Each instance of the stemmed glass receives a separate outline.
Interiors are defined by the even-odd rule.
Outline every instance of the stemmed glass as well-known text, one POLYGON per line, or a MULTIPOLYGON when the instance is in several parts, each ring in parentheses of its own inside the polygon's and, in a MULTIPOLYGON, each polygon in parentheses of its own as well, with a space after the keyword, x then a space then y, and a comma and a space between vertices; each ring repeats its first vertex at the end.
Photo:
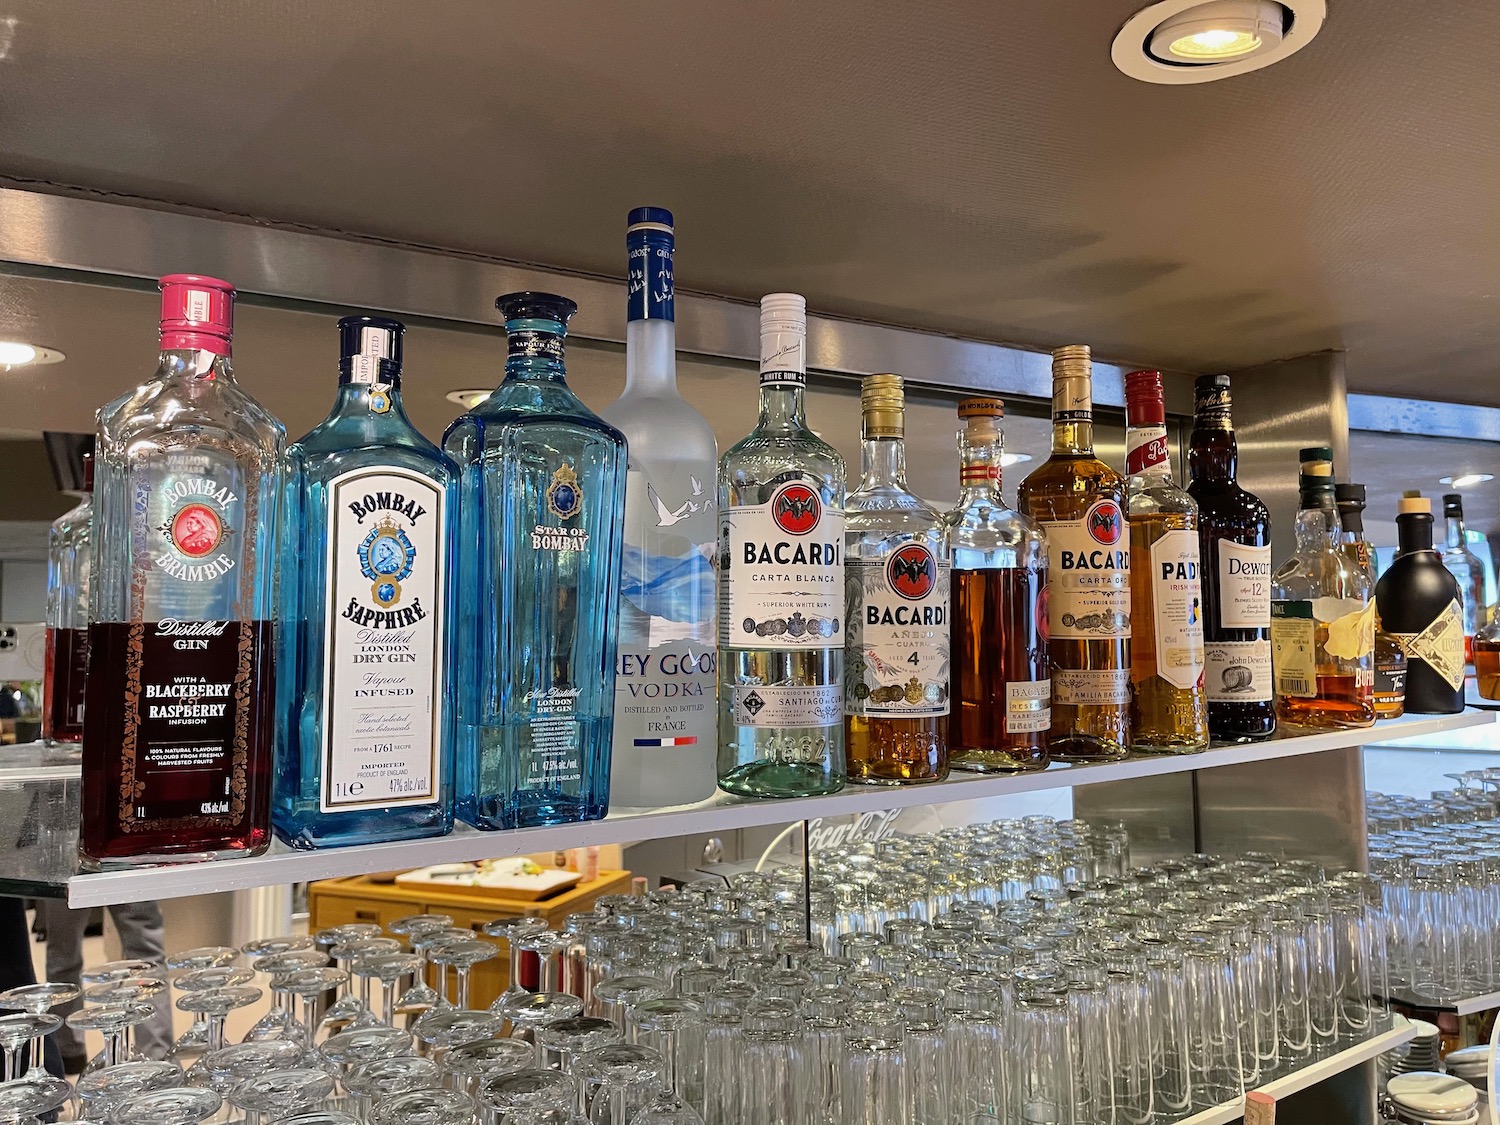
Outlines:
MULTIPOLYGON (((51 1008, 69 1003, 79 998, 81 991, 77 986, 63 982, 45 982, 38 984, 19 986, 0 993, 0 1010, 18 1011, 34 1016, 48 1015, 51 1008)), ((29 1049, 29 1069, 24 1077, 30 1078, 39 1077, 46 1073, 43 1058, 43 1042, 45 1035, 51 1032, 44 1032, 32 1039, 29 1049)))
POLYGON ((77 1096, 89 1115, 104 1118, 113 1117, 116 1104, 124 1099, 138 1094, 180 1087, 186 1082, 182 1070, 173 1063, 149 1060, 141 1060, 104 1068, 88 1075, 81 1076, 76 1087, 77 1096))
POLYGON ((372 1060, 358 1065, 343 1077, 343 1086, 354 1099, 360 1119, 368 1116, 370 1104, 374 1101, 395 1094, 435 1087, 441 1083, 441 1070, 431 1059, 407 1055, 400 1055, 388 1058, 372 1060))
MULTIPOLYGON (((426 930, 411 937, 411 944, 417 955, 423 958, 422 979, 425 980, 426 964, 434 964, 430 954, 440 947, 458 942, 466 942, 474 939, 473 931, 453 928, 426 930)), ((448 1006, 446 965, 438 964, 433 991, 437 1001, 428 1007, 448 1006)))
POLYGON ((635 1114, 646 1105, 663 1079, 667 1064, 658 1051, 633 1044, 621 1043, 603 1047, 580 1057, 577 1070, 585 1085, 589 1120, 596 1125, 629 1125, 635 1114))
POLYGON ((413 982, 397 1001, 396 1010, 408 1012, 420 1012, 439 1004, 440 998, 437 992, 426 980, 426 960, 416 940, 423 935, 449 929, 453 924, 453 919, 448 915, 430 913, 407 916, 390 923, 388 927, 390 932, 407 938, 413 952, 419 959, 413 982))
POLYGON ((555 1070, 571 1070, 578 1056, 603 1046, 623 1041, 623 1032, 612 1020, 591 1016, 577 1016, 552 1022, 536 1029, 535 1035, 542 1059, 541 1066, 555 1070))
POLYGON ((573 1018, 582 1015, 583 1005, 582 999, 569 993, 551 992, 537 992, 508 1000, 501 1013, 511 1022, 510 1037, 535 1044, 536 1065, 541 1065, 541 1046, 536 1041, 536 1031, 544 1025, 564 1019, 573 1018))
POLYGON ((386 1026, 395 1026, 396 1014, 396 989, 402 978, 415 974, 421 966, 422 960, 417 954, 402 953, 390 953, 361 958, 352 965, 352 972, 361 979, 362 996, 367 992, 369 980, 379 980, 382 985, 382 1015, 386 1026))
POLYGON ((475 1115, 475 1102, 465 1095, 448 1089, 422 1089, 386 1096, 376 1103, 371 1111, 369 1118, 371 1125, 470 1125, 475 1115))
POLYGON ((334 1079, 322 1070, 310 1068, 296 1068, 270 1072, 242 1082, 233 1088, 228 1096, 229 1102, 245 1113, 245 1125, 258 1125, 261 1115, 267 1115, 269 1120, 294 1113, 303 1113, 313 1110, 334 1092, 334 1079))
POLYGON ((241 1082, 274 1071, 292 1068, 302 1062, 305 1053, 301 1043, 288 1039, 238 1043, 221 1048, 206 1055, 202 1061, 202 1069, 207 1074, 209 1088, 226 1095, 241 1082))
POLYGON ((285 977, 301 970, 327 967, 326 955, 309 947, 265 955, 252 962, 254 971, 270 975, 269 987, 272 997, 271 1007, 252 1027, 243 1038, 248 1041, 287 1036, 295 1036, 309 1043, 312 1039, 311 1029, 297 1019, 291 1010, 291 1002, 282 1003, 282 997, 294 995, 284 982, 285 977))
POLYGON ((501 1031, 505 1022, 504 1017, 497 1013, 453 1008, 433 1008, 417 1020, 412 1029, 416 1036, 426 1047, 429 1056, 434 1048, 443 1048, 496 1037, 501 1031))
POLYGON ((456 969, 458 980, 457 984, 456 1005, 459 1009, 467 1009, 469 1000, 471 970, 474 965, 496 957, 499 951, 495 943, 474 939, 443 944, 429 950, 427 957, 433 963, 445 967, 452 966, 456 969))
POLYGON ((276 976, 274 985, 280 990, 299 997, 302 1003, 301 1025, 307 1031, 307 1044, 311 1047, 320 1024, 316 1018, 316 1002, 322 994, 347 982, 349 974, 343 970, 329 966, 304 968, 276 976))
POLYGON ((518 945, 521 951, 533 954, 538 960, 538 992, 556 992, 561 988, 563 960, 573 941, 572 936, 544 928, 532 933, 518 935, 512 939, 512 945, 518 945))
POLYGON ((112 1120, 137 1125, 196 1125, 219 1112, 223 1099, 212 1090, 193 1087, 179 1087, 131 1096, 118 1103, 112 1120))
POLYGON ((236 986, 193 992, 187 992, 178 998, 176 1005, 180 1010, 202 1016, 208 1024, 207 1039, 210 1052, 225 1046, 225 1022, 230 1011, 256 1003, 264 996, 263 990, 254 987, 236 986))
POLYGON ((59 1109, 70 1097, 72 1089, 68 1083, 48 1075, 35 1078, 26 1078, 0 1084, 0 1121, 23 1123, 34 1122, 59 1109))
MULTIPOLYGON (((210 946, 191 949, 169 955, 166 960, 167 969, 184 974, 178 977, 177 986, 180 990, 193 990, 184 981, 195 972, 223 969, 234 964, 240 952, 232 947, 210 946)), ((208 1025, 202 1018, 195 1018, 192 1024, 174 1043, 170 1053, 173 1058, 182 1054, 201 1052, 207 1049, 208 1025)), ((251 978, 247 975, 242 979, 224 979, 216 983, 200 982, 198 988, 227 987, 245 983, 251 978)))
POLYGON ((477 1092, 477 1087, 484 1079, 494 1075, 514 1072, 534 1067, 534 1054, 529 1045, 514 1039, 486 1039, 455 1045, 444 1051, 441 1057, 441 1069, 446 1075, 451 1086, 471 1095, 477 1092))
POLYGON ((148 1004, 126 1003, 99 1005, 81 1009, 70 1014, 66 1020, 68 1026, 80 1031, 99 1031, 104 1037, 104 1048, 85 1067, 86 1074, 127 1061, 128 1041, 128 1029, 152 1017, 155 1009, 148 1004))
POLYGON ((508 996, 526 992, 521 983, 521 969, 523 950, 519 943, 521 939, 549 929, 545 919, 532 916, 521 916, 494 920, 483 926, 483 933, 506 942, 509 958, 509 973, 506 988, 496 1003, 508 996))
POLYGON ((531 1068, 496 1075, 483 1079, 479 1086, 478 1102, 503 1122, 510 1122, 512 1116, 549 1110, 569 1112, 578 1107, 580 1095, 579 1083, 573 1075, 535 1068, 531 1068))
MULTIPOLYGON (((319 1029, 332 1032, 354 1027, 372 1026, 378 1023, 369 1006, 369 982, 367 978, 361 980, 358 994, 346 990, 324 1013, 319 1029)), ((330 954, 336 966, 350 974, 353 980, 352 965, 364 957, 400 952, 401 945, 396 939, 371 936, 340 943, 332 947, 330 954)))
POLYGON ((354 1028, 329 1036, 318 1050, 321 1056, 335 1067, 335 1073, 341 1075, 365 1063, 409 1054, 413 1036, 409 1031, 380 1025, 372 1028, 354 1028))

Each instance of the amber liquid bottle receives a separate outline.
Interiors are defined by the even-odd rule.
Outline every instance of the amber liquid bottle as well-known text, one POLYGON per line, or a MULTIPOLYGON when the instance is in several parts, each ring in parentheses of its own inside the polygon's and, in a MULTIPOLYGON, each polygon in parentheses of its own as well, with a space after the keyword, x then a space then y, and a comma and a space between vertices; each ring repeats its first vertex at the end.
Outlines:
POLYGON ((1124 512, 1125 479, 1093 454, 1091 364, 1088 346, 1070 345, 1053 352, 1053 439, 1051 456, 1022 482, 1018 504, 1024 514, 1042 527, 1048 541, 1048 624, 1052 690, 1051 724, 1048 742, 1051 757, 1069 761, 1102 761, 1125 757, 1129 744, 1131 613, 1130 562, 1124 512))
POLYGON ((1201 573, 1204 598, 1205 678, 1209 732, 1214 739, 1239 742, 1263 739, 1275 732, 1270 632, 1271 540, 1269 512, 1264 503, 1237 483, 1237 443, 1232 424, 1229 375, 1209 375, 1196 380, 1194 422, 1189 441, 1189 494, 1198 502, 1201 573))
MULTIPOLYGON (((1407 658, 1396 639, 1385 632, 1381 625, 1377 599, 1373 701, 1377 719, 1400 718, 1404 713, 1405 686, 1408 668, 1407 658)), ((1351 482, 1335 484, 1335 496, 1341 531, 1339 545, 1344 554, 1366 573, 1373 589, 1375 585, 1375 573, 1372 552, 1364 537, 1363 516, 1366 504, 1366 485, 1351 482)))

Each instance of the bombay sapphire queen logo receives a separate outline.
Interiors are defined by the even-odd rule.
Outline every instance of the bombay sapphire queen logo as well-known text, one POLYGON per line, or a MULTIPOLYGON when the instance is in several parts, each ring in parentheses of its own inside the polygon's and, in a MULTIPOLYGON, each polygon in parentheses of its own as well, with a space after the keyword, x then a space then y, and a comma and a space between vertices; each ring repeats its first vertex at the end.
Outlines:
POLYGON ((387 517, 379 521, 359 546, 358 555, 362 574, 372 582, 372 599, 383 608, 389 608, 401 600, 401 583, 411 575, 417 554, 416 549, 402 528, 393 520, 387 517))
POLYGON ((576 517, 582 508, 583 494, 577 475, 571 466, 565 463, 554 471, 546 494, 548 509, 561 520, 568 520, 576 517))

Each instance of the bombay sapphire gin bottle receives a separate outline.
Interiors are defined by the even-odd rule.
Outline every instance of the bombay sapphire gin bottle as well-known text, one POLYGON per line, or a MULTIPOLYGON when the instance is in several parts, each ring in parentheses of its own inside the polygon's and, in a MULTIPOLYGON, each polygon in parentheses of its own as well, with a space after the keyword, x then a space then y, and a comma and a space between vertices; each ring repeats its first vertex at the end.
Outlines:
POLYGON ((356 316, 340 319, 339 385, 329 417, 287 449, 279 607, 277 769, 272 821, 279 836, 295 847, 312 848, 440 835, 450 830, 454 709, 446 698, 452 611, 452 549, 456 531, 458 466, 411 425, 401 401, 403 324, 378 317, 356 316))
POLYGON ((627 463, 625 436, 586 408, 566 384, 563 360, 565 325, 577 308, 571 299, 526 291, 497 299, 509 338, 505 378, 493 394, 451 424, 444 445, 461 467, 459 651, 460 735, 456 790, 458 815, 480 828, 494 829, 599 819, 607 812, 617 644, 616 634, 627 463))
POLYGON ((629 445, 610 798, 612 806, 655 806, 704 801, 715 791, 717 602, 713 560, 717 530, 715 497, 716 441, 708 421, 683 400, 676 387, 673 271, 674 237, 671 211, 646 207, 630 212, 626 239, 629 264, 625 391, 603 414, 626 435, 629 445))

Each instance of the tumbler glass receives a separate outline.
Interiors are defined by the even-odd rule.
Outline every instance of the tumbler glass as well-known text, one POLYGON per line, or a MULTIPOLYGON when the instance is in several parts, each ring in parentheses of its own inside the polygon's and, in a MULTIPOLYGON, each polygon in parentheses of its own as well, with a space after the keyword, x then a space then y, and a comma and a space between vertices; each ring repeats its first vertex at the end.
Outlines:
POLYGON ((803 1125, 804 1091, 806 1087, 805 1053, 802 1046, 803 1030, 796 1003, 776 998, 756 998, 745 1009, 741 1028, 742 1052, 739 1080, 739 1120, 744 1123, 771 1122, 803 1125))

